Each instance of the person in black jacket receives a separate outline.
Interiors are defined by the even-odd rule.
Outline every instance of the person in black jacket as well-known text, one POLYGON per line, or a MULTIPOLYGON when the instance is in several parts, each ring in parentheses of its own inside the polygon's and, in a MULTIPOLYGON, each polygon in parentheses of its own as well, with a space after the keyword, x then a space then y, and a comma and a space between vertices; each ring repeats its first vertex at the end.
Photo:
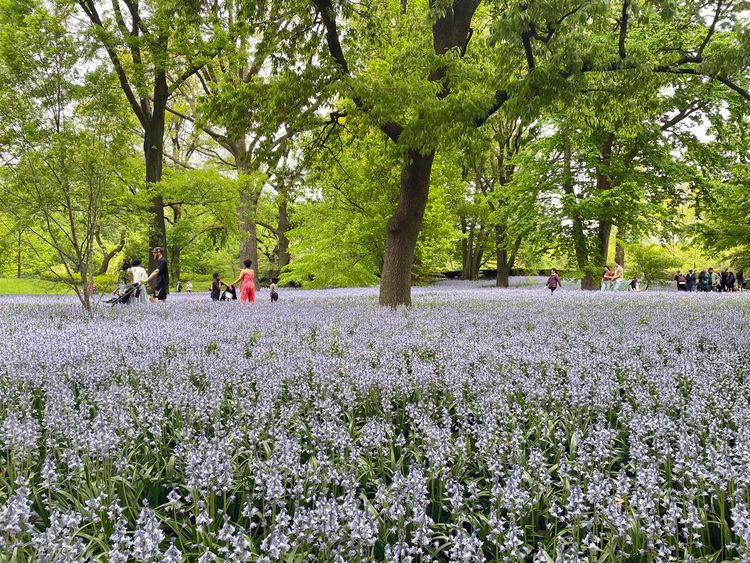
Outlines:
POLYGON ((697 278, 696 274, 693 269, 690 269, 685 277, 688 292, 694 292, 696 288, 697 278))
POLYGON ((735 274, 732 272, 728 272, 727 276, 726 285, 726 290, 730 292, 734 292, 735 290, 735 285, 736 281, 735 274))

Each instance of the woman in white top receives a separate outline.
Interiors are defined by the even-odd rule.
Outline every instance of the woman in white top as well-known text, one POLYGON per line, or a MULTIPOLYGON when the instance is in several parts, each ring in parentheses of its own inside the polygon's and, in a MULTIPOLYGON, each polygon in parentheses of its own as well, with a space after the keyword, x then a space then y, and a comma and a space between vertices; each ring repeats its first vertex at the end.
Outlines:
POLYGON ((129 303, 137 303, 146 304, 148 300, 146 287, 143 283, 148 277, 147 271, 142 267, 140 259, 133 259, 129 273, 133 284, 142 284, 136 291, 138 295, 135 299, 131 299, 129 303))

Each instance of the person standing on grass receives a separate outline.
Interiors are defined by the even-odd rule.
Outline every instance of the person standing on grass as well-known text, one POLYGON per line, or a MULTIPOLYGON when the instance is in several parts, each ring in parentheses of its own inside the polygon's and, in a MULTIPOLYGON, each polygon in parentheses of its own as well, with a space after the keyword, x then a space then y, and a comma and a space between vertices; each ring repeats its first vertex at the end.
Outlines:
POLYGON ((602 280, 601 291, 609 291, 612 287, 612 282, 614 275, 611 271, 608 266, 604 266, 604 270, 602 276, 602 280))
POLYGON ((624 278, 624 272, 623 268, 619 262, 615 261, 615 269, 613 275, 613 290, 618 291, 624 278))
POLYGON ((736 276, 737 290, 740 292, 744 291, 744 285, 745 281, 744 279, 744 275, 742 271, 738 271, 736 276))
POLYGON ((163 251, 161 247, 156 247, 152 249, 152 254, 157 263, 156 268, 143 283, 147 284, 154 280, 154 290, 152 296, 152 301, 157 300, 161 302, 165 302, 169 292, 169 275, 167 262, 163 255, 163 251))
POLYGON ((185 286, 186 292, 188 293, 192 293, 193 286, 192 281, 188 280, 185 286))
POLYGON ((688 273, 685 277, 686 281, 687 289, 688 292, 695 292, 697 279, 696 274, 693 269, 689 269, 688 273))
POLYGON ((240 301, 254 303, 255 301, 255 295, 254 272, 252 268, 252 260, 246 260, 243 262, 244 267, 241 271, 239 276, 235 282, 230 285, 236 285, 242 282, 241 289, 240 301))
POLYGON ((270 286, 270 294, 271 302, 277 302, 279 297, 278 292, 278 278, 274 277, 271 281, 272 282, 270 286))
POLYGON ((555 269, 550 269, 550 275, 546 283, 546 286, 551 292, 552 295, 556 289, 561 285, 561 281, 558 274, 555 269))

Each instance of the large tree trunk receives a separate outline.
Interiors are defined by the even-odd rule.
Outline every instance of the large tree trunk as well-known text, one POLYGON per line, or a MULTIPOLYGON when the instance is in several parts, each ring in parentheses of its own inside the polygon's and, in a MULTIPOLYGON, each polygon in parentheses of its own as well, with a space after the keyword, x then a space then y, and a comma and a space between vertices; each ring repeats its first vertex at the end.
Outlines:
POLYGON ((508 251, 507 230, 507 225, 497 225, 495 231, 496 255, 496 264, 497 268, 496 281, 496 287, 505 288, 509 288, 509 278, 521 245, 522 237, 518 236, 514 242, 512 250, 508 251))
POLYGON ((257 228, 257 207, 259 194, 254 182, 253 178, 247 175, 245 170, 240 168, 239 171, 241 183, 240 194, 240 204, 238 210, 239 216, 241 244, 240 245, 240 261, 248 260, 252 260, 252 267, 255 273, 255 282, 256 288, 259 287, 258 251, 257 228))
POLYGON ((429 193, 430 176, 435 154, 433 150, 424 156, 417 150, 412 149, 408 151, 405 163, 401 171, 399 202, 387 225, 383 272, 382 273, 379 300, 380 304, 394 308, 400 305, 411 306, 411 271, 417 242, 429 193))
MULTIPOLYGON (((162 177, 165 120, 168 91, 165 72, 161 72, 156 75, 154 88, 153 107, 152 114, 147 127, 144 128, 144 142, 143 147, 146 166, 146 179, 147 189, 151 184, 160 182, 162 177)), ((164 201, 162 195, 154 195, 151 200, 152 226, 149 233, 149 244, 152 248, 158 246, 163 249, 164 256, 167 260, 167 249, 166 224, 164 210, 164 201)), ((153 255, 150 254, 149 265, 151 271, 156 265, 153 255)))
POLYGON ((507 248, 506 239, 506 225, 496 225, 495 230, 496 260, 496 287, 505 288, 509 287, 510 265, 508 257, 509 253, 507 248))

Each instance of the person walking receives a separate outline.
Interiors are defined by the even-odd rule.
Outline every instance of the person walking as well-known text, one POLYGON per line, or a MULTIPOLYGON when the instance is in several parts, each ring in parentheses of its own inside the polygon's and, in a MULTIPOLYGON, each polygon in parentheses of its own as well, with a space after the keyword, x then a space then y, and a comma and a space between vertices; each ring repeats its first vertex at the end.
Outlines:
POLYGON ((738 271, 736 276, 737 290, 740 292, 744 291, 744 283, 745 285, 744 275, 742 271, 738 271))
POLYGON ((271 281, 272 282, 270 286, 270 294, 271 302, 277 302, 279 297, 278 290, 278 278, 274 277, 271 281))
POLYGON ((156 247, 152 249, 152 254, 156 262, 156 267, 144 282, 144 285, 149 283, 153 280, 155 280, 152 300, 157 300, 161 302, 165 302, 169 292, 169 280, 168 265, 166 260, 163 255, 163 251, 161 247, 156 247))
POLYGON ((561 285, 561 281, 557 272, 556 269, 550 269, 550 275, 546 283, 546 286, 551 292, 552 295, 556 289, 561 285))
POLYGON ((246 260, 243 262, 244 267, 241 271, 239 276, 235 282, 230 285, 237 285, 242 281, 241 290, 240 301, 254 303, 255 301, 255 295, 254 272, 252 268, 252 260, 246 260))
POLYGON ((148 297, 145 282, 148 277, 147 271, 142 267, 142 263, 140 259, 137 258, 132 261, 132 265, 130 271, 130 275, 133 283, 141 285, 136 289, 135 298, 128 302, 130 303, 147 304, 148 297))
POLYGON ((181 293, 182 291, 182 282, 179 280, 178 280, 175 288, 177 293, 181 293))
POLYGON ((185 288, 187 293, 192 293, 193 286, 192 281, 188 280, 186 284, 185 283, 185 288))
POLYGON ((695 292, 696 288, 697 280, 696 272, 692 269, 690 269, 685 277, 687 289, 688 292, 695 292))
POLYGON ((608 266, 604 266, 604 270, 602 276, 602 280, 601 291, 609 291, 612 287, 612 282, 614 275, 611 271, 608 266))

